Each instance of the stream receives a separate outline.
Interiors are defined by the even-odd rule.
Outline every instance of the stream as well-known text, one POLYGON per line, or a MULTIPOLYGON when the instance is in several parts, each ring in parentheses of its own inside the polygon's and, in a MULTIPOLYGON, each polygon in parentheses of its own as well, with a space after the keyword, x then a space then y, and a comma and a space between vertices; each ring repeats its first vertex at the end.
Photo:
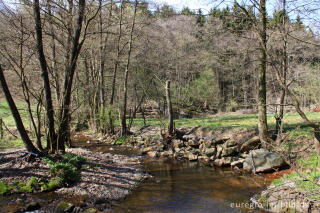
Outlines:
MULTIPOLYGON (((182 160, 166 159, 141 158, 142 169, 155 177, 145 181, 127 197, 116 204, 112 212, 207 212, 257 212, 257 209, 249 208, 244 207, 250 204, 250 199, 253 195, 262 191, 264 187, 270 184, 271 180, 264 175, 254 175, 246 174, 244 175, 229 168, 212 167, 204 166, 197 162, 191 162, 182 160)), ((107 152, 115 154, 122 154, 131 156, 135 156, 136 152, 125 147, 113 147, 102 145, 89 147, 91 151, 107 152)))
MULTIPOLYGON (((245 174, 240 173, 228 168, 209 167, 200 165, 199 163, 180 160, 166 159, 154 159, 141 157, 142 169, 155 177, 145 181, 128 196, 125 199, 112 203, 114 209, 110 212, 218 212, 257 212, 257 209, 247 208, 251 197, 255 194, 261 192, 264 187, 270 184, 270 180, 264 176, 245 174)), ((51 212, 54 207, 54 204, 62 200, 72 202, 76 205, 81 205, 85 200, 84 198, 66 197, 62 198, 54 193, 38 193, 40 194, 22 195, 0 196, 0 212, 15 212, 20 205, 15 202, 22 199, 22 203, 29 201, 35 200, 41 204, 41 206, 46 206, 46 211, 51 212)), ((96 151, 108 153, 136 156, 138 153, 125 147, 112 147, 102 144, 90 143, 92 144, 78 143, 78 147, 85 147, 92 151, 96 151)))

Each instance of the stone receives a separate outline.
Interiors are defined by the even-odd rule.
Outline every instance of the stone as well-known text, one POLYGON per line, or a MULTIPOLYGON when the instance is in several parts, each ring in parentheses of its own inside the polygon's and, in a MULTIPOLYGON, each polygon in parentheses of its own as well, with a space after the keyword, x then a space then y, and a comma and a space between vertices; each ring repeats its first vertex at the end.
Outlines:
POLYGON ((205 156, 198 156, 198 160, 205 161, 207 162, 211 159, 209 157, 205 156))
POLYGON ((240 148, 240 152, 248 152, 254 149, 259 148, 259 147, 261 144, 259 136, 256 136, 252 138, 242 144, 240 148))
POLYGON ((157 147, 157 151, 159 151, 159 152, 164 150, 164 146, 163 143, 159 143, 155 146, 157 147))
POLYGON ((200 155, 200 150, 198 149, 191 149, 190 152, 195 155, 200 155))
POLYGON ((54 212, 57 213, 59 213, 72 212, 75 207, 74 204, 66 202, 60 202, 56 207, 54 212))
POLYGON ((235 161, 234 160, 231 164, 231 168, 232 167, 242 168, 243 166, 243 162, 244 164, 245 159, 239 159, 235 161))
POLYGON ((204 154, 208 157, 214 156, 216 153, 216 149, 214 148, 208 148, 207 150, 206 148, 204 154))
POLYGON ((223 146, 221 145, 217 145, 216 148, 216 152, 217 150, 216 154, 216 158, 220 158, 221 157, 222 149, 223 151, 223 146))
POLYGON ((244 171, 245 170, 251 172, 257 173, 273 171, 276 169, 283 167, 287 165, 283 158, 278 154, 273 152, 269 152, 268 150, 264 149, 256 149, 258 150, 254 150, 250 151, 249 155, 245 160, 243 164, 244 171))
POLYGON ((184 146, 183 141, 181 140, 175 139, 172 141, 173 147, 178 148, 180 148, 184 146))
POLYGON ((154 147, 147 147, 142 150, 142 154, 147 154, 149 152, 154 151, 154 147))
POLYGON ((222 139, 217 139, 212 142, 212 143, 217 145, 220 144, 224 144, 226 141, 227 140, 231 139, 229 138, 224 138, 222 139))
POLYGON ((155 158, 159 156, 159 153, 156 151, 151 151, 147 152, 147 155, 152 158, 155 158))
POLYGON ((204 140, 203 144, 206 148, 210 148, 214 147, 213 141, 211 140, 204 140))
POLYGON ((41 207, 39 203, 37 202, 32 202, 30 203, 26 206, 25 211, 35 211, 40 209, 41 207))
POLYGON ((200 144, 199 140, 189 140, 187 144, 188 144, 188 146, 195 148, 199 148, 200 144))
POLYGON ((221 157, 233 156, 237 154, 238 152, 238 147, 231 147, 229 148, 223 148, 222 152, 221 153, 221 157))
POLYGON ((239 157, 244 158, 244 159, 248 157, 249 155, 245 153, 239 153, 239 157))
POLYGON ((182 138, 186 140, 192 140, 196 138, 196 136, 191 134, 189 135, 183 135, 183 137, 182 138))
POLYGON ((232 138, 228 140, 227 140, 224 145, 226 146, 224 147, 228 147, 226 148, 237 146, 237 142, 233 139, 232 138))
POLYGON ((191 153, 188 153, 187 157, 189 160, 190 161, 197 161, 198 160, 198 156, 191 153))
POLYGON ((172 150, 169 150, 165 151, 161 153, 161 157, 166 157, 173 156, 173 151, 172 150))
POLYGON ((85 210, 81 213, 96 213, 99 211, 97 209, 93 208, 89 208, 85 210))
POLYGON ((222 157, 224 158, 214 160, 214 164, 217 166, 223 167, 230 166, 230 165, 232 161, 232 157, 222 157))

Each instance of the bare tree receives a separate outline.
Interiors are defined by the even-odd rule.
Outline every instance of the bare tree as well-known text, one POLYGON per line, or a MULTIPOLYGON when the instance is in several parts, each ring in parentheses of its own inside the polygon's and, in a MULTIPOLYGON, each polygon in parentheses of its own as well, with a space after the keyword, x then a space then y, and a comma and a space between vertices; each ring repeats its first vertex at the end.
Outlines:
POLYGON ((121 128, 121 135, 127 135, 127 119, 126 115, 127 111, 127 105, 128 85, 128 79, 130 64, 132 48, 133 48, 133 37, 135 28, 136 20, 137 8, 138 4, 138 0, 135 0, 134 11, 131 28, 130 33, 128 52, 127 62, 126 63, 124 79, 123 90, 123 100, 122 105, 120 110, 121 128))

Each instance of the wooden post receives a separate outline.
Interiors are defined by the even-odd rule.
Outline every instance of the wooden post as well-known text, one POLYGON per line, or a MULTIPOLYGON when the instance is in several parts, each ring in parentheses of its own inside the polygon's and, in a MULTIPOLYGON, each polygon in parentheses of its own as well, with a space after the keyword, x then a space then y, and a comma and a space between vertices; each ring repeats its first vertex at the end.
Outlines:
POLYGON ((168 132, 170 135, 173 134, 174 127, 173 118, 173 112, 171 99, 170 90, 170 80, 167 80, 166 83, 166 98, 168 113, 168 120, 169 118, 168 125, 168 132))

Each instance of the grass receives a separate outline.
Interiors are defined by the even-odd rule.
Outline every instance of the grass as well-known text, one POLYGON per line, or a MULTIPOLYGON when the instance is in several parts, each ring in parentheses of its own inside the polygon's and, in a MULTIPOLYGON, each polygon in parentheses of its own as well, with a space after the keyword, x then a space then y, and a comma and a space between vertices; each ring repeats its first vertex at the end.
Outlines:
MULTIPOLYGON (((258 128, 257 127, 258 114, 249 114, 247 115, 226 115, 207 117, 196 118, 186 119, 179 119, 175 120, 175 125, 177 128, 187 126, 193 127, 196 126, 200 126, 209 130, 221 130, 237 128, 238 129, 245 129, 249 130, 258 128)), ((293 113, 289 113, 285 115, 283 121, 283 127, 289 134, 289 138, 292 138, 300 136, 312 136, 312 129, 307 126, 303 121, 298 114, 293 113), (297 129, 298 126, 301 127, 297 129)), ((147 125, 158 126, 165 128, 167 124, 167 119, 159 119, 153 118, 147 120, 147 125)), ((320 121, 320 113, 306 113, 309 119, 316 122, 320 121)), ((270 114, 267 116, 268 120, 269 129, 275 129, 275 122, 274 115, 270 114)), ((143 119, 135 119, 133 125, 137 127, 143 127, 143 119)))
MULTIPOLYGON (((16 128, 15 122, 13 118, 10 110, 8 105, 6 101, 0 101, 0 116, 5 124, 9 129, 12 129, 16 128)), ((0 139, 0 151, 3 150, 16 147, 20 147, 24 145, 23 144, 22 139, 13 137, 12 135, 5 130, 5 137, 2 139, 0 139)), ((30 125, 29 124, 28 113, 25 109, 26 109, 26 106, 21 102, 17 101, 16 104, 19 111, 21 115, 21 117, 26 126, 30 125)))
POLYGON ((318 159, 317 154, 313 153, 309 158, 305 159, 299 159, 297 164, 303 168, 303 170, 298 172, 293 172, 290 174, 284 175, 282 178, 274 180, 272 183, 272 185, 278 186, 282 185, 287 182, 292 182, 296 183, 296 189, 297 191, 306 193, 307 197, 311 199, 316 199, 314 200, 320 201, 320 187, 315 183, 318 183, 320 176, 320 171, 318 170, 320 163, 320 156, 318 159))
MULTIPOLYGON (((177 128, 187 126, 193 127, 194 126, 200 126, 209 130, 213 130, 240 129, 248 130, 257 128, 258 114, 247 114, 245 115, 223 115, 217 116, 205 117, 186 119, 179 119, 175 120, 175 125, 177 128)), ((288 113, 284 115, 283 123, 283 127, 288 134, 288 140, 303 136, 306 137, 312 136, 312 129, 307 126, 302 120, 298 114, 292 113, 288 113)), ((15 124, 7 103, 4 101, 0 101, 0 116, 3 120, 8 128, 15 128, 15 124)), ((10 148, 23 146, 23 142, 19 139, 11 138, 5 138, 0 141, 0 150, 2 150, 10 148)), ((167 124, 167 119, 161 118, 160 119, 154 118, 150 118, 146 120, 148 125, 156 126, 160 126, 162 128, 166 128, 167 124)), ((23 110, 26 106, 21 102, 16 102, 22 117, 27 127, 29 122, 27 110, 23 110)), ((320 121, 320 113, 306 113, 309 119, 316 122, 320 121)), ((269 129, 275 129, 275 122, 274 115, 270 114, 267 116, 268 120, 269 129)), ((142 119, 135 119, 132 126, 141 127, 144 125, 142 119)), ((126 139, 121 138, 115 143, 120 144, 126 141, 126 139)), ((118 120, 115 125, 119 125, 118 120)))

